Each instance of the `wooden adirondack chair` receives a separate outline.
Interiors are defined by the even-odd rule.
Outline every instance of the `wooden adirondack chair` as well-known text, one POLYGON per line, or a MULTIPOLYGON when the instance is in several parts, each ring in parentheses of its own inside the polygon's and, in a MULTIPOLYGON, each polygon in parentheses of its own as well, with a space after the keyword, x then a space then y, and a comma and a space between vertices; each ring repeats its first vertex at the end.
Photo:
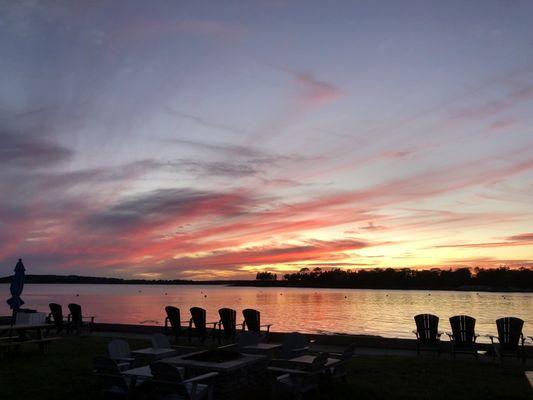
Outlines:
POLYGON ((82 309, 80 305, 71 302, 68 306, 70 312, 68 316, 69 327, 69 331, 76 330, 79 334, 83 328, 87 326, 90 332, 92 332, 95 316, 90 316, 84 317, 82 314, 82 309))
POLYGON ((281 351, 281 357, 285 359, 293 358, 304 354, 309 351, 309 341, 306 336, 298 332, 293 332, 285 335, 284 338, 281 351))
POLYGON ((274 398, 278 398, 279 391, 288 393, 294 399, 302 400, 305 393, 315 391, 319 395, 319 386, 321 377, 325 374, 327 370, 326 363, 328 359, 328 353, 320 353, 309 365, 296 367, 295 365, 283 366, 271 366, 267 368, 272 375, 271 384, 271 390, 274 398))
POLYGON ((189 341, 191 341, 193 334, 203 343, 207 337, 207 324, 212 325, 213 334, 216 334, 216 327, 219 321, 213 322, 206 322, 206 310, 202 308, 198 307, 193 307, 190 309, 191 317, 189 324, 189 341), (194 333, 193 330, 193 324, 194 326, 194 333))
POLYGON ((218 310, 220 318, 218 325, 219 329, 218 331, 219 335, 218 334, 219 343, 223 337, 226 341, 235 341, 237 331, 236 324, 236 312, 234 309, 226 308, 222 308, 218 310))
POLYGON ((464 315, 460 315, 449 318, 450 324, 452 331, 446 333, 450 339, 452 355, 454 359, 457 353, 464 353, 473 354, 478 360, 478 356, 476 342, 478 335, 475 334, 475 326, 476 320, 472 317, 464 315))
POLYGON ((348 371, 347 367, 349 362, 355 355, 356 345, 353 343, 344 349, 342 353, 330 353, 330 357, 339 360, 337 363, 333 364, 327 372, 328 377, 331 379, 341 379, 345 382, 347 379, 348 371))
POLYGON ((130 392, 130 382, 122 374, 118 363, 110 358, 101 356, 93 358, 94 374, 97 376, 101 386, 101 398, 119 398, 128 399, 130 392))
POLYGON ((153 378, 150 382, 153 388, 150 399, 185 399, 198 400, 206 397, 212 400, 213 386, 213 378, 217 377, 218 373, 214 372, 203 374, 190 379, 184 380, 178 368, 167 363, 163 362, 157 362, 150 365, 150 368, 153 378))
POLYGON ((56 303, 49 303, 50 312, 48 316, 48 320, 54 325, 58 334, 62 332, 63 329, 69 330, 68 326, 69 324, 64 318, 61 305, 56 303))
POLYGON ((525 362, 526 356, 524 347, 525 339, 522 332, 524 322, 522 319, 514 317, 505 317, 496 320, 496 323, 498 332, 498 336, 489 335, 494 348, 494 360, 497 355, 500 359, 501 364, 503 364, 503 358, 508 356, 520 358, 523 364, 525 362))
POLYGON ((438 331, 439 317, 431 314, 419 314, 414 317, 417 329, 413 331, 417 339, 417 354, 420 354, 420 351, 437 351, 439 355, 441 354, 440 341, 441 334, 443 333, 438 331))
POLYGON ((167 316, 165 319, 165 323, 164 332, 168 333, 170 327, 170 331, 174 336, 177 341, 179 337, 183 333, 182 324, 188 324, 189 321, 181 321, 180 309, 173 306, 166 306, 165 309, 167 316))
POLYGON ((122 339, 115 339, 108 343, 108 353, 109 357, 117 363, 121 371, 124 370, 129 369, 134 367, 135 359, 132 354, 128 342, 122 339))
POLYGON ((253 309, 244 309, 243 312, 244 321, 242 325, 242 330, 244 331, 246 327, 250 331, 261 333, 261 328, 266 327, 266 335, 268 335, 270 328, 273 324, 267 324, 261 325, 260 316, 260 311, 253 309))

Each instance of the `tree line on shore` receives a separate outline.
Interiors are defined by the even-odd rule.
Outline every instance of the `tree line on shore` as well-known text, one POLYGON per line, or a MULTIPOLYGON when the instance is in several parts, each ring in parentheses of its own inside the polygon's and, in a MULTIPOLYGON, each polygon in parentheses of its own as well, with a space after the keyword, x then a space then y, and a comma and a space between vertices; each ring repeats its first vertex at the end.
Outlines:
MULTIPOLYGON (((505 267, 488 269, 478 268, 437 269, 419 270, 403 268, 345 270, 337 268, 324 270, 318 267, 313 269, 303 268, 298 272, 285 274, 282 281, 290 285, 299 286, 364 288, 413 289, 448 289, 473 287, 488 288, 512 288, 524 290, 533 290, 533 269, 524 267, 517 269, 512 269, 505 267)), ((266 282, 273 282, 277 280, 277 275, 270 272, 257 273, 256 280, 266 282)))

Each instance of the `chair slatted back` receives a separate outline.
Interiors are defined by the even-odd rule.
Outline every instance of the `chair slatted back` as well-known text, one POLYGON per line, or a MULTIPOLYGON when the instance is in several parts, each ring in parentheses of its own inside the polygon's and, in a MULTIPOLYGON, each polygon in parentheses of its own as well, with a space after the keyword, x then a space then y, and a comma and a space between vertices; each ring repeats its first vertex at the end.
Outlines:
POLYGON ((80 305, 73 303, 69 303, 71 304, 68 304, 69 311, 71 315, 71 322, 74 327, 81 327, 82 325, 82 309, 80 305))
POLYGON ((244 309, 243 311, 243 315, 245 322, 246 325, 249 331, 260 333, 260 313, 258 310, 252 309, 244 309))
POLYGON ((201 335, 202 336, 206 334, 206 310, 202 308, 198 307, 191 307, 190 310, 191 315, 197 335, 201 335))
POLYGON ((236 312, 234 309, 226 308, 222 308, 218 310, 224 333, 226 337, 233 336, 236 334, 236 312))
POLYGON ((62 307, 60 304, 54 303, 50 303, 49 306, 51 313, 54 325, 59 328, 63 327, 63 316, 62 307))
POLYGON ((301 349, 309 346, 309 342, 308 338, 304 335, 298 332, 292 332, 285 335, 282 345, 282 358, 290 358, 294 356, 293 351, 297 349, 301 349))
POLYGON ((183 383, 183 379, 178 369, 174 366, 164 362, 156 362, 150 365, 150 369, 153 376, 151 383, 155 385, 157 398, 174 395, 183 396, 183 398, 189 398, 191 397, 184 384, 183 383))
POLYGON ((180 309, 173 306, 166 306, 165 309, 168 318, 171 326, 172 333, 177 336, 181 334, 181 322, 180 309))
POLYGON ((108 353, 111 358, 131 358, 131 351, 129 345, 125 340, 119 339, 113 339, 108 345, 108 353))
POLYGON ((439 317, 431 314, 419 314, 414 317, 419 337, 419 341, 426 343, 434 343, 437 341, 438 333, 438 329, 439 317))
POLYGON ((520 340, 523 326, 524 322, 522 319, 514 317, 504 317, 496 320, 499 341, 502 349, 511 351, 518 350, 520 340))
POLYGON ((476 320, 472 317, 464 315, 457 315, 459 316, 454 316, 449 319, 454 341, 458 345, 470 345, 474 342, 475 336, 475 326, 476 320))
POLYGON ((167 349, 171 348, 171 345, 169 341, 168 337, 160 333, 155 333, 157 334, 153 334, 151 338, 152 346, 154 349, 158 349, 162 348, 167 349))

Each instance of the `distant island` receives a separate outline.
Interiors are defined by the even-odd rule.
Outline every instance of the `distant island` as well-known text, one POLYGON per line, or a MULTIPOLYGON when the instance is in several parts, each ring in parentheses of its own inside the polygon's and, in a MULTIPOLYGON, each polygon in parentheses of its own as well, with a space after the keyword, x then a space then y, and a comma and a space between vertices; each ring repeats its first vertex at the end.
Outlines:
MULTIPOLYGON (((270 272, 258 272, 255 280, 206 280, 200 281, 176 279, 170 280, 154 280, 80 276, 76 275, 34 275, 30 274, 26 276, 26 283, 33 284, 104 284, 169 285, 219 285, 269 287, 299 287, 322 288, 367 289, 425 290, 447 290, 533 292, 533 269, 529 268, 510 269, 503 267, 490 269, 476 268, 472 270, 468 268, 419 270, 404 268, 368 269, 354 270, 331 269, 325 270, 319 268, 309 269, 304 267, 298 272, 286 274, 279 281, 277 274, 270 272)), ((0 283, 7 283, 11 282, 11 276, 0 277, 0 283)))

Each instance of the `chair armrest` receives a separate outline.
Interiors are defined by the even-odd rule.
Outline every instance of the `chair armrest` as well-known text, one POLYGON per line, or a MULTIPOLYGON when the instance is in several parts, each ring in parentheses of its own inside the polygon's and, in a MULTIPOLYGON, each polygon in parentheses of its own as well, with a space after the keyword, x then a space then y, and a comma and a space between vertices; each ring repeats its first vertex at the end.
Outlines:
POLYGON ((233 343, 231 344, 226 345, 222 346, 220 346, 217 348, 223 350, 227 349, 231 349, 239 347, 237 343, 233 343))
POLYGON ((246 323, 244 320, 242 323, 242 331, 245 331, 246 323))
POLYGON ((412 333, 416 335, 417 339, 419 336, 418 331, 416 330, 412 330, 412 333))
POLYGON ((443 331, 437 331, 437 338, 439 338, 445 333, 443 331))
POLYGON ((135 358, 131 357, 111 357, 111 359, 118 361, 122 361, 131 362, 135 361, 135 358))
POLYGON ((445 332, 448 337, 449 337, 450 341, 454 341, 454 336, 452 332, 445 332))
POLYGON ((307 371, 295 369, 286 368, 276 367, 268 367, 269 372, 270 371, 279 372, 286 374, 295 375, 295 374, 302 375, 309 375, 309 372, 307 371))
POLYGON ((492 344, 495 344, 494 340, 497 340, 499 343, 499 337, 494 335, 490 335, 491 334, 487 335, 484 335, 489 338, 490 338, 492 344))
POLYGON ((520 335, 521 346, 524 347, 525 342, 526 338, 524 336, 522 332, 520 335))
POLYGON ((199 375, 194 377, 183 381, 183 383, 188 383, 195 382, 207 379, 210 379, 215 377, 219 375, 219 373, 217 372, 210 372, 205 374, 199 375))

